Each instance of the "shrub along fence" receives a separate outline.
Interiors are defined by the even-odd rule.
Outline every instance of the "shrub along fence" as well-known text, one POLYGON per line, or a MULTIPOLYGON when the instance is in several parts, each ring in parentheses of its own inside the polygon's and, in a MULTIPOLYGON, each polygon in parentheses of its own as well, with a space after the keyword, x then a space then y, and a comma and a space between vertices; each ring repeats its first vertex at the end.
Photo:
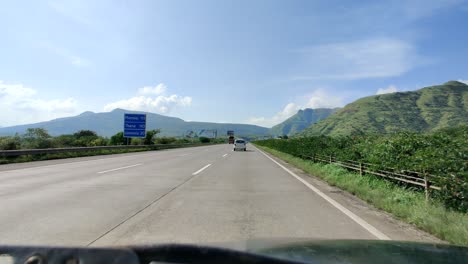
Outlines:
POLYGON ((441 130, 428 134, 409 132, 402 132, 384 135, 356 135, 345 137, 339 137, 317 136, 287 139, 274 139, 255 141, 256 144, 316 162, 322 162, 331 163, 364 174, 369 174, 388 179, 406 188, 424 189, 428 198, 440 199, 449 208, 468 213, 468 125, 453 128, 441 130))
POLYGON ((435 190, 440 191, 442 187, 435 186, 433 180, 441 177, 429 174, 410 171, 397 171, 393 168, 381 169, 372 169, 379 167, 375 164, 367 163, 349 160, 343 161, 338 160, 332 155, 326 156, 314 154, 310 155, 299 154, 298 156, 304 159, 310 160, 314 162, 319 162, 332 164, 343 167, 350 170, 358 171, 361 176, 364 174, 368 174, 381 177, 395 181, 400 182, 407 184, 424 188, 426 196, 426 200, 429 200, 430 196, 430 191, 435 190))

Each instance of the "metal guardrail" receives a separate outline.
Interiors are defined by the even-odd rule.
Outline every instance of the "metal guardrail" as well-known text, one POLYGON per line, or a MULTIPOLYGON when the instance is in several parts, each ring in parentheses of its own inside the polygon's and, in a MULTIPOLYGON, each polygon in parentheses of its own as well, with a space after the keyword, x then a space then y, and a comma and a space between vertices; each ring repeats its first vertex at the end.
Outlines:
POLYGON ((188 143, 190 144, 167 144, 145 145, 131 145, 109 146, 81 147, 63 148, 34 149, 10 150, 4 150, 0 151, 0 157, 12 157, 26 155, 49 154, 63 153, 74 152, 81 152, 103 150, 108 150, 131 149, 147 149, 151 150, 168 149, 175 148, 196 146, 209 145, 209 143, 200 143, 194 144, 188 143))
POLYGON ((367 174, 374 175, 380 177, 389 179, 417 186, 424 187, 427 201, 429 198, 431 189, 440 191, 441 188, 432 184, 431 178, 432 179, 441 177, 433 175, 410 171, 395 171, 394 169, 388 168, 382 170, 378 169, 374 170, 377 166, 373 164, 366 163, 348 160, 346 161, 340 161, 335 159, 332 155, 328 156, 319 155, 315 154, 311 156, 301 154, 295 156, 315 162, 320 162, 332 164, 346 168, 351 170, 358 171, 360 175, 367 174))

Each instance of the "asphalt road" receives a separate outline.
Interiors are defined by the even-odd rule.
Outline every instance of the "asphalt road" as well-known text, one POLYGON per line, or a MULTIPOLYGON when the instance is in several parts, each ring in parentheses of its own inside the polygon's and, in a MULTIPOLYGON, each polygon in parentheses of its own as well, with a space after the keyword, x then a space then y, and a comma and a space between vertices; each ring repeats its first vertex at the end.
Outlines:
POLYGON ((171 150, 96 157, 0 166, 0 244, 27 244, 95 246, 179 242, 211 244, 260 239, 295 238, 318 239, 385 239, 427 241, 437 241, 430 236, 396 220, 348 194, 306 175, 282 162, 273 160, 249 144, 247 152, 232 152, 232 145, 220 145, 171 150))

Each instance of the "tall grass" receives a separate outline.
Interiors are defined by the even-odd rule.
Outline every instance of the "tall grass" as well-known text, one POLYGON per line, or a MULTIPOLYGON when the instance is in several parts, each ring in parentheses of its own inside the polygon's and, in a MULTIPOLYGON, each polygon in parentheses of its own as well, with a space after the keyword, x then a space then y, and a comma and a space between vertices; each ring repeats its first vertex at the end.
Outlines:
POLYGON ((446 209, 442 203, 436 200, 430 202, 426 202, 424 193, 420 191, 401 187, 395 184, 373 176, 361 176, 334 165, 328 164, 314 163, 308 160, 304 160, 282 152, 265 147, 256 146, 303 170, 312 175, 320 177, 331 185, 336 186, 353 194, 378 208, 390 213, 400 219, 434 235, 439 238, 454 244, 468 246, 468 215, 464 213, 453 211, 446 209))

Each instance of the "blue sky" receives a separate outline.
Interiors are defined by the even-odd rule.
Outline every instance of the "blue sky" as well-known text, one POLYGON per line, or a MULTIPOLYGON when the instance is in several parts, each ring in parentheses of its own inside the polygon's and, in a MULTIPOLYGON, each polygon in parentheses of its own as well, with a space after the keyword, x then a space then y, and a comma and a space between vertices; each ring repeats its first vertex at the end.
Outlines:
POLYGON ((343 106, 361 97, 386 92, 411 90, 452 80, 468 80, 468 2, 463 0, 425 1, 420 0, 392 1, 216 1, 20 1, 0 2, 0 60, 0 127, 40 121, 77 114, 88 110, 98 112, 108 111, 116 107, 153 112, 182 118, 186 120, 247 123, 270 126, 282 121, 304 107, 330 107, 343 106))

